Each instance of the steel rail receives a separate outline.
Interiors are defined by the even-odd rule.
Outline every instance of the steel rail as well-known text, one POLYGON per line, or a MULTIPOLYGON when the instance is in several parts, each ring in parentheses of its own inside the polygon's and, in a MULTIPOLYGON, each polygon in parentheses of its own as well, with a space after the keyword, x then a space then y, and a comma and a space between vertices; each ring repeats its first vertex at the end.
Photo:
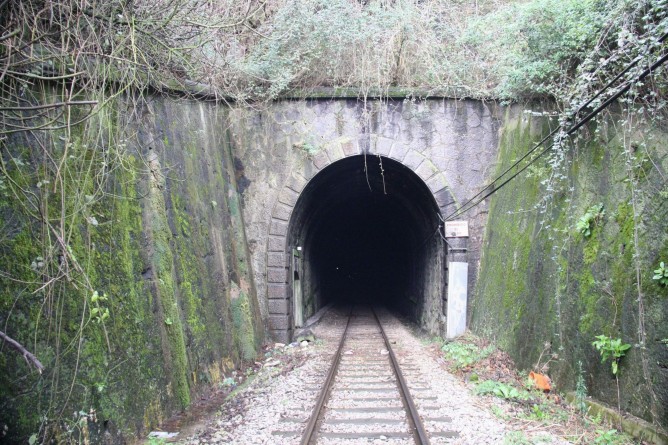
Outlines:
POLYGON ((342 354, 343 347, 345 342, 349 325, 352 318, 352 308, 351 308, 344 331, 328 374, 321 392, 314 408, 299 445, 310 445, 315 436, 316 427, 321 416, 322 411, 331 391, 336 374, 338 370, 339 364, 342 354))
POLYGON ((409 415, 408 417, 415 440, 417 445, 429 445, 429 440, 426 431, 410 393, 408 387, 401 371, 400 367, 385 331, 377 315, 375 310, 371 308, 373 314, 380 328, 392 365, 393 370, 397 378, 403 403, 409 415))
MULTIPOLYGON (((407 419, 415 441, 417 445, 429 445, 430 443, 425 429, 400 368, 399 364, 388 337, 376 312, 371 308, 375 320, 379 327, 386 348, 389 354, 390 362, 393 371, 396 377, 398 388, 404 409, 407 413, 407 419)), ((300 445, 311 445, 315 443, 317 429, 322 420, 322 416, 325 405, 329 398, 338 369, 352 316, 352 307, 336 353, 324 384, 301 439, 300 445)))

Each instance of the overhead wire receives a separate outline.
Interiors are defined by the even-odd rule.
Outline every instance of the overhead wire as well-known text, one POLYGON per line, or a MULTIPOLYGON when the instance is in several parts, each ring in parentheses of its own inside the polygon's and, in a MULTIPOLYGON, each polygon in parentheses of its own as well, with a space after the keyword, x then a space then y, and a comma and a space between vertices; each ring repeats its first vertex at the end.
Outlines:
MULTIPOLYGON (((495 184, 542 146, 559 131, 564 131, 562 123, 537 143, 518 160, 505 170, 486 186, 467 201, 459 208, 446 217, 443 221, 450 221, 473 208, 514 179, 554 146, 554 141, 543 149, 524 166, 499 185, 495 184)), ((637 78, 630 80, 614 94, 570 128, 566 130, 559 140, 571 135, 631 88, 631 86, 641 81, 668 60, 668 54, 665 54, 654 63, 643 71, 637 78)), ((640 54, 623 70, 603 87, 576 111, 572 116, 576 116, 590 105, 639 63, 643 58, 640 54)), ((656 41, 662 44, 668 37, 668 32, 656 41)))

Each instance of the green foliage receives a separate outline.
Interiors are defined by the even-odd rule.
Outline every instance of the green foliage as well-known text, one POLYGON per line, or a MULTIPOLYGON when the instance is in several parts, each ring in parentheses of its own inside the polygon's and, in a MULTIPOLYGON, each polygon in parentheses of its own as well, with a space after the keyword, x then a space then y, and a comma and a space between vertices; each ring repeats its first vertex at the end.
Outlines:
POLYGON ((507 433, 504 437, 503 445, 533 445, 548 444, 552 442, 551 436, 547 435, 539 435, 532 437, 528 437, 526 433, 522 431, 514 431, 507 433))
POLYGON ((320 151, 321 151, 321 148, 314 144, 309 142, 305 142, 305 143, 301 145, 301 149, 305 152, 307 156, 312 156, 316 154, 320 151))
POLYGON ((604 335, 598 335, 592 345, 600 352, 603 364, 608 358, 611 358, 612 372, 616 376, 618 372, 618 365, 620 360, 632 346, 629 344, 622 343, 622 338, 610 338, 604 335))
POLYGON ((595 224, 599 223, 605 214, 605 211, 602 204, 598 204, 590 207, 585 214, 580 218, 576 224, 576 230, 581 233, 585 237, 590 237, 595 224))
POLYGON ((484 395, 491 394, 504 399, 517 399, 524 398, 524 395, 515 387, 504 383, 492 380, 486 380, 477 385, 475 389, 476 394, 484 395))
POLYGON ((528 439, 525 433, 521 431, 513 431, 506 434, 504 438, 503 445, 532 445, 532 441, 528 439))
MULTIPOLYGON (((109 94, 145 91, 147 86, 181 90, 201 82, 222 96, 274 98, 294 87, 351 86, 367 92, 371 87, 460 88, 469 96, 515 99, 537 95, 554 96, 566 110, 564 117, 638 55, 644 68, 656 37, 666 31, 666 0, 531 0, 524 2, 485 1, 467 2, 360 2, 319 0, 249 3, 224 0, 214 2, 178 1, 152 6, 144 2, 92 2, 84 12, 73 11, 71 1, 36 1, 4 2, 0 9, 0 23, 8 32, 0 44, 0 71, 8 72, 0 98, 3 132, 30 124, 28 116, 14 109, 18 104, 49 105, 32 126, 33 147, 21 147, 21 132, 1 138, 0 204, 5 224, 0 249, 3 326, 47 362, 52 364, 50 376, 24 378, 21 361, 2 410, 25 404, 41 407, 26 415, 52 420, 72 407, 57 406, 72 384, 79 388, 106 388, 100 403, 117 412, 127 408, 104 382, 125 380, 142 392, 142 403, 157 391, 139 380, 116 375, 118 363, 133 363, 122 367, 160 381, 158 353, 143 330, 152 323, 150 307, 162 303, 178 382, 171 388, 186 406, 188 360, 175 296, 197 282, 172 279, 177 260, 164 253, 176 243, 164 226, 151 273, 157 274, 162 301, 152 302, 156 295, 144 287, 141 271, 148 267, 136 254, 142 231, 138 198, 127 186, 138 182, 131 164, 110 108, 109 94), (51 77, 68 76, 69 98, 96 97, 98 106, 71 103, 72 107, 50 109, 53 97, 40 91, 35 76, 51 77), (75 122, 93 118, 90 128, 103 130, 86 132, 75 122), (65 128, 61 133, 48 133, 47 127, 65 128), (81 358, 82 367, 67 369, 81 358), (14 35, 12 29, 31 29, 14 35), (94 60, 79 54, 96 54, 94 60), (49 20, 39 19, 49 10, 49 20)), ((252 317, 254 300, 243 298, 228 308, 234 320, 237 347, 249 361, 255 352, 252 317)), ((666 76, 657 76, 634 90, 633 102, 648 105, 649 116, 665 108, 666 76)), ((525 278, 516 273, 504 291, 504 304, 517 319, 522 310, 511 307, 524 289, 525 278)), ((475 362, 476 351, 452 351, 461 367, 475 362)), ((525 238, 518 259, 527 262, 531 240, 525 238)), ((197 331, 197 310, 191 310, 184 319, 197 331)), ((639 257, 638 247, 626 241, 627 254, 639 257)), ((588 221, 582 235, 590 237, 595 221, 588 221)), ((213 209, 225 201, 202 197, 213 209)), ((534 175, 550 177, 552 164, 545 171, 534 169, 534 175)), ((84 390, 81 399, 100 400, 84 390)), ((129 102, 129 110, 146 106, 129 102)), ((156 202, 155 208, 166 208, 165 202, 156 202)))
POLYGON ((231 377, 227 377, 222 381, 220 385, 224 387, 229 387, 237 385, 235 379, 231 377))
MULTIPOLYGON (((32 42, 20 33, 0 43, 0 54, 9 48, 24 48, 17 60, 29 60, 14 67, 28 81, 45 70, 41 52, 48 42, 48 67, 65 76, 89 67, 77 65, 75 54, 83 49, 96 53, 98 68, 86 70, 94 86, 112 78, 123 86, 169 88, 190 93, 204 91, 233 97, 242 103, 249 99, 273 99, 295 88, 351 87, 363 92, 397 86, 409 94, 417 89, 441 90, 478 97, 499 97, 512 100, 548 95, 569 104, 574 84, 580 76, 589 84, 603 84, 610 72, 617 72, 627 59, 631 60, 648 45, 647 38, 661 34, 660 21, 665 15, 665 0, 533 0, 529 1, 491 0, 444 2, 438 0, 385 2, 381 1, 355 2, 344 0, 296 0, 240 3, 230 0, 207 2, 181 0, 153 8, 138 2, 103 2, 86 11, 87 21, 74 20, 69 1, 48 2, 52 15, 62 20, 34 23, 36 36, 63 35, 62 43, 57 40, 32 42)), ((32 0, 27 8, 7 11, 6 30, 27 22, 44 8, 45 1, 32 0)))
POLYGON ((550 413, 549 412, 544 405, 542 405, 534 404, 532 407, 528 417, 531 419, 536 420, 545 420, 549 418, 550 417, 550 413))
POLYGON ((148 439, 147 444, 145 445, 164 445, 167 443, 166 439, 165 439, 161 437, 156 437, 150 436, 148 439))
POLYGON ((455 362, 455 367, 459 369, 470 366, 487 357, 495 350, 494 346, 489 346, 481 350, 478 346, 469 343, 455 342, 451 342, 443 345, 441 348, 446 358, 455 362))
POLYGON ((257 352, 255 342, 255 337, 252 319, 250 304, 248 296, 235 285, 233 285, 233 292, 239 292, 239 296, 232 297, 231 306, 231 310, 232 320, 235 328, 234 335, 235 341, 240 352, 243 360, 251 362, 255 359, 257 352))
POLYGON ((558 95, 559 86, 573 77, 579 64, 586 58, 588 50, 594 46, 604 22, 607 6, 604 2, 592 0, 536 0, 527 2, 512 3, 481 19, 473 31, 483 37, 484 45, 489 52, 498 52, 497 69, 502 80, 497 90, 501 97, 514 98, 535 95, 558 95))
POLYGON ((99 294, 98 291, 94 291, 90 298, 91 304, 90 317, 98 323, 104 322, 110 315, 108 307, 104 307, 101 305, 109 299, 105 296, 99 294))
POLYGON ((260 30, 271 38, 261 40, 246 59, 238 61, 240 70, 251 74, 253 78, 266 80, 266 85, 256 85, 252 91, 274 98, 291 86, 338 85, 347 83, 347 76, 354 76, 361 84, 371 82, 375 85, 384 85, 391 82, 396 63, 390 49, 393 34, 401 33, 410 39, 413 24, 418 22, 419 9, 411 2, 400 2, 388 8, 374 1, 362 9, 358 4, 344 0, 308 0, 304 1, 288 1, 279 9, 273 19, 260 30), (353 59, 352 54, 367 56, 362 59, 353 59), (370 63, 375 63, 373 71, 370 63))
POLYGON ((619 72, 636 56, 647 56, 647 47, 658 46, 658 38, 665 32, 666 0, 642 0, 635 2, 620 0, 534 0, 503 5, 498 10, 481 18, 475 30, 476 39, 482 43, 482 53, 496 61, 494 71, 501 80, 495 91, 500 97, 514 99, 539 95, 555 97, 564 104, 577 106, 619 72))
POLYGON ((658 268, 654 271, 654 273, 653 280, 657 280, 659 285, 663 286, 667 286, 668 284, 668 269, 663 261, 661 261, 658 268))
POLYGON ((576 406, 580 412, 584 414, 587 410, 586 400, 587 396, 587 389, 584 377, 582 366, 582 362, 578 360, 578 375, 576 383, 575 392, 575 396, 576 406))
POLYGON ((616 429, 612 429, 608 430, 596 430, 597 436, 594 441, 594 445, 616 445, 624 443, 623 437, 620 435, 616 429))
POLYGON ((441 89, 477 97, 495 95, 516 98, 528 92, 550 93, 547 81, 572 75, 576 64, 593 44, 601 25, 600 10, 606 9, 595 2, 537 0, 516 6, 511 2, 479 1, 472 5, 467 2, 413 1, 356 3, 344 0, 287 1, 259 27, 259 32, 268 38, 256 40, 257 44, 248 49, 245 57, 231 57, 229 78, 237 78, 246 86, 242 95, 274 98, 292 88, 310 88, 320 86, 350 86, 366 91, 370 88, 382 89, 391 86, 400 86, 409 92, 414 88, 441 89))

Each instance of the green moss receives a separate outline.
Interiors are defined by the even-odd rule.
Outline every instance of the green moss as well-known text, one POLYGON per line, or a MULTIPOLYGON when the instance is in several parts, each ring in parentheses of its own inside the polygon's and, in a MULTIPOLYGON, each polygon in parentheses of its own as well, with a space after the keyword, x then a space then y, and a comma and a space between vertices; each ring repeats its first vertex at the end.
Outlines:
MULTIPOLYGON (((668 210, 656 187, 664 181, 655 166, 667 159, 665 148, 652 148, 652 166, 639 154, 634 165, 634 181, 629 183, 627 156, 622 145, 613 135, 608 135, 607 144, 593 141, 569 153, 574 159, 568 172, 569 196, 555 195, 552 215, 541 216, 516 210, 531 208, 526 202, 536 199, 537 180, 543 173, 540 167, 533 168, 527 178, 509 184, 504 192, 495 194, 491 201, 479 277, 472 309, 471 329, 493 335, 520 366, 533 367, 537 351, 546 341, 559 346, 559 359, 550 364, 551 377, 563 388, 574 384, 576 371, 573 364, 582 360, 592 395, 616 405, 616 388, 609 382, 609 368, 601 365, 599 356, 590 344, 594 336, 601 334, 622 338, 629 343, 637 343, 640 315, 639 292, 643 299, 644 325, 649 345, 644 350, 634 349, 625 362, 620 382, 622 406, 651 421, 649 388, 654 387, 660 401, 666 406, 668 380, 660 370, 665 364, 665 346, 648 339, 666 338, 668 334, 665 321, 668 305, 651 277, 652 268, 659 259, 667 257, 668 231, 668 210), (572 227, 579 216, 571 209, 585 209, 598 202, 604 203, 608 214, 594 226, 590 237, 585 238, 572 227), (652 381, 647 383, 641 364, 640 353, 646 355, 652 381), (548 235, 536 225, 542 218, 555 229, 548 235), (515 340, 519 332, 523 338, 532 338, 532 342, 515 340), (634 218, 631 199, 635 200, 637 214, 634 218)), ((501 169, 527 149, 524 128, 530 124, 506 120, 500 144, 501 169)), ((663 416, 659 403, 655 412, 663 416)))
POLYGON ((202 322, 201 311, 201 300, 194 295, 192 282, 184 281, 179 286, 181 299, 184 303, 184 311, 187 324, 192 332, 193 336, 201 336, 204 332, 206 328, 202 322))
MULTIPOLYGON (((153 108, 138 135, 139 140, 155 125, 166 130, 152 149, 171 166, 177 166, 166 179, 160 176, 160 164, 152 163, 153 172, 144 175, 146 155, 141 160, 117 146, 94 150, 92 143, 120 142, 116 111, 101 111, 89 129, 73 128, 66 139, 71 143, 63 170, 67 189, 49 196, 48 217, 57 223, 64 208, 67 249, 86 275, 69 262, 69 278, 44 294, 25 284, 42 282, 41 272, 30 267, 38 257, 48 257, 42 249, 48 230, 0 190, 0 215, 10 228, 0 240, 0 263, 12 279, 0 274, 0 320, 12 336, 30 347, 48 368, 44 377, 30 372, 24 360, 17 354, 0 354, 0 411, 9 415, 12 439, 23 441, 39 428, 43 416, 55 425, 53 413, 95 409, 99 422, 107 422, 127 437, 147 431, 175 409, 188 406, 195 382, 214 382, 243 360, 253 360, 262 334, 239 201, 236 197, 229 150, 220 131, 223 150, 217 148, 218 129, 226 125, 210 118, 208 134, 198 131, 183 132, 171 107, 160 101, 148 104, 153 108), (90 314, 92 288, 107 299, 99 303, 111 315, 100 324, 90 314), (102 189, 97 172, 110 160, 116 162, 102 189), (75 390, 65 404, 76 368, 75 390), (233 280, 240 292, 233 298, 233 280), (214 209, 209 203, 215 200, 220 204, 214 209)), ((50 172, 31 156, 41 156, 42 150, 18 139, 9 145, 26 163, 24 169, 12 168, 12 178, 31 190, 48 189, 38 185, 50 172)), ((51 151, 56 157, 64 152, 64 144, 55 132, 51 151)), ((51 273, 58 272, 61 260, 57 253, 45 262, 51 273)), ((188 104, 179 104, 174 110, 188 110, 188 104)), ((67 428, 68 416, 57 423, 67 428)))
POLYGON ((598 303, 601 297, 598 293, 596 287, 596 282, 591 271, 585 268, 576 278, 579 291, 579 296, 578 303, 580 316, 579 325, 579 331, 591 338, 598 330, 601 324, 598 320, 598 313, 597 309, 598 303))
POLYGON ((597 225, 592 230, 591 235, 583 241, 583 261, 585 266, 590 266, 594 264, 597 259, 600 247, 600 235, 599 237, 600 229, 597 225))
POLYGON ((615 220, 618 226, 618 231, 615 235, 610 247, 610 251, 614 258, 612 265, 612 287, 614 294, 621 299, 627 294, 632 287, 633 283, 632 277, 634 244, 633 238, 635 225, 632 206, 627 202, 622 202, 618 204, 615 220))
POLYGON ((591 161, 590 165, 598 171, 600 171, 607 166, 604 161, 606 160, 606 151, 603 145, 598 143, 589 143, 587 148, 591 157, 591 161))
MULTIPOLYGON (((131 425, 136 421, 132 416, 143 403, 148 404, 155 396, 155 388, 167 384, 161 364, 159 333, 154 320, 152 293, 146 288, 141 273, 149 267, 140 254, 142 235, 142 210, 137 199, 138 194, 135 189, 138 165, 134 156, 128 156, 125 162, 127 168, 116 172, 114 181, 115 195, 124 197, 108 202, 101 202, 95 207, 101 219, 101 225, 91 229, 91 239, 96 247, 94 265, 91 269, 94 287, 108 297, 107 303, 112 316, 104 324, 112 347, 112 352, 108 353, 103 326, 94 323, 90 328, 100 336, 101 342, 89 348, 87 363, 82 380, 88 387, 100 418, 113 419, 119 424, 131 425)), ((153 427, 161 417, 153 415, 141 428, 153 427)))
POLYGON ((179 286, 179 295, 188 329, 195 344, 203 346, 206 327, 203 321, 205 317, 202 305, 202 289, 192 284, 198 282, 197 270, 202 268, 195 254, 193 243, 193 235, 190 224, 190 217, 184 211, 185 207, 178 193, 172 193, 172 211, 179 235, 175 239, 177 259, 176 257, 177 273, 180 281, 179 286))
POLYGON ((257 353, 255 346, 256 342, 249 301, 247 295, 233 284, 233 293, 238 295, 233 296, 231 300, 231 308, 232 318, 235 329, 235 341, 244 361, 251 361, 255 360, 257 353))
MULTIPOLYGON (((188 373, 188 364, 183 331, 174 282, 173 257, 169 243, 170 235, 167 225, 164 206, 155 206, 153 230, 154 252, 153 263, 155 267, 157 286, 157 295, 161 306, 164 325, 169 346, 170 357, 169 366, 172 378, 173 391, 182 408, 190 406, 190 391, 187 377, 188 373)), ((161 196, 156 199, 159 205, 161 200, 161 196)))
MULTIPOLYGON (((542 179, 537 171, 533 176, 525 181, 526 188, 519 192, 515 191, 516 185, 509 183, 507 193, 518 198, 513 200, 493 200, 490 207, 490 214, 503 214, 504 218, 499 218, 487 226, 485 238, 489 246, 486 250, 480 274, 494 278, 478 281, 477 298, 472 315, 473 325, 482 330, 493 330, 495 325, 504 325, 510 333, 520 330, 523 315, 528 309, 520 297, 530 290, 530 277, 521 272, 532 269, 531 259, 533 247, 531 236, 535 229, 534 214, 526 211, 534 205, 538 191, 537 185, 542 179)), ((512 122, 505 128, 501 138, 499 172, 503 171, 529 147, 538 136, 530 133, 531 122, 524 123, 519 119, 512 122)), ((511 349, 517 340, 511 335, 498 338, 501 345, 511 349)))
MULTIPOLYGON (((68 258, 56 254, 45 262, 50 274, 58 270, 58 264, 67 260, 69 278, 57 286, 35 294, 33 303, 22 297, 7 323, 12 327, 23 318, 27 323, 22 329, 32 340, 20 338, 23 343, 36 345, 34 351, 47 367, 48 373, 57 373, 59 379, 49 380, 50 376, 30 382, 31 389, 25 392, 19 388, 0 392, 9 395, 18 389, 22 394, 10 400, 20 424, 9 426, 18 436, 33 433, 44 415, 49 422, 61 410, 66 412, 95 409, 99 419, 113 421, 122 431, 135 430, 133 415, 152 386, 146 382, 159 376, 159 344, 155 344, 147 321, 151 321, 150 301, 146 299, 140 272, 146 268, 139 254, 141 235, 141 211, 134 186, 137 180, 135 157, 114 152, 123 167, 116 170, 113 177, 107 179, 105 193, 100 193, 96 179, 90 172, 100 167, 103 154, 90 150, 80 129, 74 128, 70 135, 69 156, 62 166, 65 201, 60 203, 61 192, 48 196, 45 206, 55 227, 59 227, 61 209, 65 208, 65 227, 68 258), (110 317, 100 324, 92 317, 89 285, 107 299, 100 306, 109 311, 110 317), (77 390, 65 401, 78 361, 77 390), (88 217, 95 217, 96 224, 89 223, 88 217), (95 197, 90 203, 88 196, 95 197)), ((37 256, 49 258, 40 248, 44 243, 44 231, 40 224, 33 224, 27 217, 22 220, 24 231, 12 239, 13 246, 5 252, 13 257, 3 264, 9 265, 13 276, 24 264, 32 276, 25 282, 32 281, 41 274, 28 267, 37 256), (23 251, 27 254, 26 261, 18 259, 23 251)), ((49 172, 41 170, 37 173, 43 180, 49 172)), ((111 125, 102 112, 98 117, 111 125)), ((7 373, 24 372, 20 368, 7 373)), ((3 295, 6 287, 0 283, 3 295)))
POLYGON ((633 213, 633 209, 631 205, 627 202, 621 202, 618 206, 615 219, 619 227, 619 239, 625 242, 632 240, 635 225, 634 220, 633 213))

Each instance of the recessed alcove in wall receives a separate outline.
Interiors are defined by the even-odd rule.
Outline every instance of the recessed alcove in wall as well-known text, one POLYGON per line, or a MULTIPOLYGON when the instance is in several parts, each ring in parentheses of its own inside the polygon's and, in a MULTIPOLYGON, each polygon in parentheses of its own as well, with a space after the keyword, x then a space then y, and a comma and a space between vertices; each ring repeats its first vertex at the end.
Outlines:
POLYGON ((289 267, 287 290, 290 308, 289 319, 290 329, 300 325, 303 320, 330 302, 354 302, 380 304, 388 306, 419 323, 424 323, 427 319, 442 318, 445 280, 445 244, 438 231, 440 212, 432 193, 420 177, 409 168, 394 160, 382 157, 357 155, 339 160, 326 167, 313 177, 300 194, 291 216, 287 232, 287 252, 289 267))

